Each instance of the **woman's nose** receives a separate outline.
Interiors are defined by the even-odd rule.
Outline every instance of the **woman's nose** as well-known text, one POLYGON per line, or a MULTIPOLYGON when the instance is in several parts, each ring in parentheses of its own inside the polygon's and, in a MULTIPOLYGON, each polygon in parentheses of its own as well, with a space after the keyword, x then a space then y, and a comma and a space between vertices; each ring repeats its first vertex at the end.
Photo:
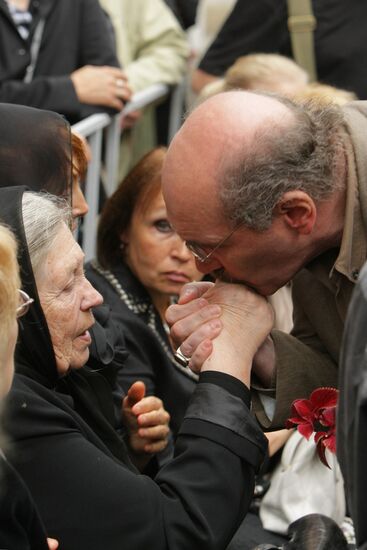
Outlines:
POLYGON ((95 289, 87 279, 85 279, 85 286, 84 293, 81 305, 81 310, 86 311, 103 303, 103 298, 101 294, 95 289))
POLYGON ((75 182, 73 186, 72 203, 72 212, 73 218, 84 217, 88 212, 89 208, 84 195, 80 186, 79 182, 75 182))
POLYGON ((187 247, 185 243, 181 238, 177 236, 176 241, 172 250, 172 256, 177 258, 182 262, 186 262, 190 261, 193 257, 192 253, 190 251, 187 247))

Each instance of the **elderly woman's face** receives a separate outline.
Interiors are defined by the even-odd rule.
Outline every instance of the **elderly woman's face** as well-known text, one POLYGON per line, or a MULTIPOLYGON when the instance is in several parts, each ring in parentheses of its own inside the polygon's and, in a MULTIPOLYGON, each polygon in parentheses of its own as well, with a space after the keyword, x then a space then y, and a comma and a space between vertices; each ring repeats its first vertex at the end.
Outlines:
POLYGON ((48 256, 45 263, 35 275, 41 305, 45 315, 49 329, 55 354, 58 372, 62 376, 71 368, 81 368, 89 358, 89 347, 91 339, 88 329, 95 323, 90 309, 100 304, 104 301, 101 296, 91 285, 85 277, 83 266, 84 254, 74 239, 69 229, 63 224, 48 256))

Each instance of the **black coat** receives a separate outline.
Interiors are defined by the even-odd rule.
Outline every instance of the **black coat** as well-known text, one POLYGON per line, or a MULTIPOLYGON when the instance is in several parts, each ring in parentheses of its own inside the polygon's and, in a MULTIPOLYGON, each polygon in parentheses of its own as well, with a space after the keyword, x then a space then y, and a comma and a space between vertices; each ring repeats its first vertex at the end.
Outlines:
POLYGON ((350 303, 345 328, 341 355, 339 381, 340 392, 338 410, 337 429, 337 453, 345 483, 349 512, 353 521, 356 535, 357 547, 361 550, 367 550, 367 532, 365 498, 367 486, 366 466, 367 456, 367 373, 366 350, 367 338, 366 334, 367 318, 367 264, 365 264, 361 273, 350 303))
MULTIPOLYGON (((313 0, 312 4, 317 23, 315 34, 315 52, 317 64, 318 81, 355 92, 360 99, 367 99, 367 43, 365 35, 365 23, 367 19, 367 2, 363 0, 349 0, 347 4, 344 0, 313 0)), ((287 0, 237 0, 234 8, 200 63, 199 68, 213 75, 222 76, 238 57, 252 53, 277 53, 291 57, 290 36, 287 27, 287 0)))
POLYGON ((83 105, 78 100, 70 75, 73 71, 86 65, 101 65, 118 66, 118 61, 115 52, 114 43, 106 18, 97 0, 43 0, 31 1, 31 9, 33 13, 33 19, 30 38, 26 41, 20 36, 9 13, 5 0, 0 0, 0 102, 15 103, 51 110, 64 114, 72 122, 102 109, 98 107, 83 105), (46 18, 45 26, 33 81, 28 84, 23 82, 26 69, 30 62, 30 43, 34 29, 41 15, 46 18))
POLYGON ((197 378, 190 369, 186 369, 175 361, 168 338, 159 315, 154 307, 146 290, 126 266, 122 264, 111 271, 98 270, 98 264, 92 262, 86 266, 86 274, 91 283, 102 295, 104 299, 104 303, 110 305, 112 321, 119 326, 124 338, 125 345, 129 355, 123 366, 118 372, 117 377, 119 384, 126 393, 132 383, 138 380, 143 381, 146 385, 148 395, 155 395, 161 398, 171 417, 170 426, 175 437, 182 421, 190 398, 195 388, 197 378))
MULTIPOLYGON (((190 402, 177 439, 174 459, 160 470, 155 480, 138 474, 122 452, 118 457, 103 436, 107 431, 100 417, 101 437, 80 415, 75 404, 89 379, 69 381, 74 393, 61 394, 56 391, 58 376, 54 354, 46 320, 38 297, 26 242, 21 212, 22 188, 13 187, 0 190, 0 218, 14 230, 19 244, 19 258, 23 288, 36 300, 23 318, 16 353, 16 374, 9 396, 6 413, 6 428, 12 439, 12 452, 9 458, 29 487, 49 534, 60 541, 60 550, 169 550, 218 550, 226 547, 246 512, 252 495, 254 473, 261 461, 267 446, 266 439, 249 412, 249 390, 238 380, 222 373, 208 372, 202 374, 190 402)), ((95 386, 101 375, 95 372, 95 386)), ((78 405, 89 406, 84 399, 78 405)))
POLYGON ((48 546, 46 540, 46 534, 33 500, 27 488, 18 474, 6 460, 0 457, 0 547, 4 549, 15 550, 48 550, 48 546))
POLYGON ((27 483, 37 505, 49 535, 59 539, 63 550, 139 550, 188 549, 193 550, 222 549, 227 546, 248 507, 252 495, 254 466, 259 463, 263 438, 243 401, 204 377, 198 385, 176 444, 176 458, 160 470, 155 480, 133 472, 111 454, 104 444, 74 410, 71 399, 60 395, 23 375, 16 375, 9 401, 7 428, 13 439, 13 453, 9 458, 27 483))

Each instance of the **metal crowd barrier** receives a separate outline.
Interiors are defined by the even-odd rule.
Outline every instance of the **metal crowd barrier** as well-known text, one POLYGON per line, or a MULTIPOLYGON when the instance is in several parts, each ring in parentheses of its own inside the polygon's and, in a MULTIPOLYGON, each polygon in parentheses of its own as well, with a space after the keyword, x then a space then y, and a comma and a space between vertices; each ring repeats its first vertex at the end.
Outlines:
MULTIPOLYGON (((92 259, 95 255, 98 215, 98 210, 100 178, 102 163, 102 138, 104 130, 106 134, 105 145, 105 188, 108 196, 113 192, 117 184, 119 157, 120 152, 121 118, 131 112, 142 108, 153 103, 159 99, 165 97, 169 92, 169 87, 164 84, 157 84, 136 93, 125 107, 121 113, 111 117, 106 114, 95 114, 73 125, 73 130, 87 138, 91 149, 92 158, 88 168, 85 193, 89 208, 89 213, 84 217, 82 245, 86 261, 92 259)), ((171 111, 170 119, 180 116, 176 97, 174 92, 172 101, 173 107, 171 111)), ((170 128, 178 127, 180 121, 170 122, 170 128)))

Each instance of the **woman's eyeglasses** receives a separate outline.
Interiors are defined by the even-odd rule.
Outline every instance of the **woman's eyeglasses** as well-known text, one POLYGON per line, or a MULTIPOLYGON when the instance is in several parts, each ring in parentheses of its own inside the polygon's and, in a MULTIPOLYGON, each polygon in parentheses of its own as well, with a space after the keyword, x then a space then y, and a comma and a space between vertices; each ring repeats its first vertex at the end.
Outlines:
POLYGON ((19 295, 19 304, 17 308, 16 309, 16 318, 18 319, 23 316, 28 312, 30 306, 34 301, 34 299, 29 297, 29 296, 25 291, 18 289, 19 295))

